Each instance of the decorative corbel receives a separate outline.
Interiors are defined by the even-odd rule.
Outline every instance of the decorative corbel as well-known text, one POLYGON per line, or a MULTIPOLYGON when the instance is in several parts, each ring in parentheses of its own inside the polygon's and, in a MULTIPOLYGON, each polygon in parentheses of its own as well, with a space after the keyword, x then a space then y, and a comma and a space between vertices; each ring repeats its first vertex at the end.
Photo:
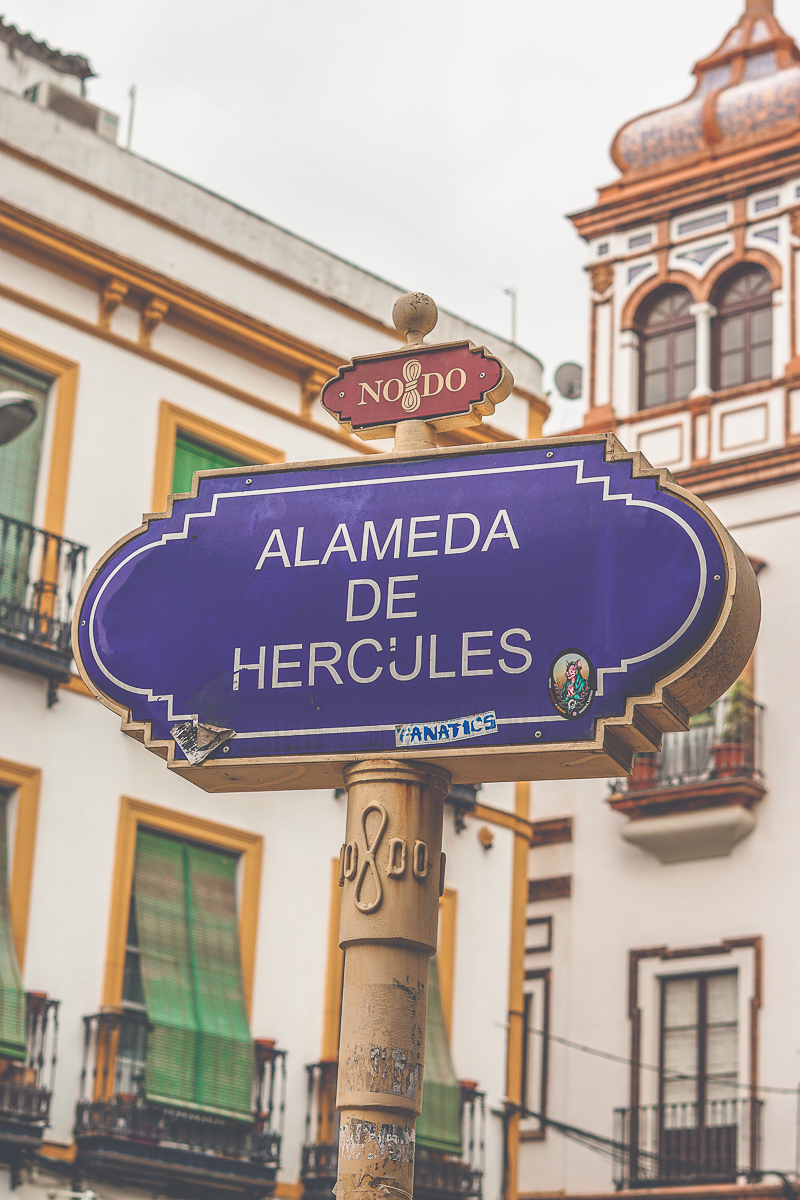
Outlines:
POLYGON ((127 295, 129 288, 128 284, 119 279, 112 278, 107 284, 100 295, 98 322, 100 329, 109 330, 113 314, 122 303, 127 295))
POLYGON ((139 343, 142 347, 150 348, 153 333, 163 320, 169 308, 169 303, 158 297, 152 296, 142 311, 140 321, 140 330, 139 343))
POLYGON ((315 403, 319 400, 321 389, 330 377, 318 371, 312 371, 303 382, 301 393, 301 416, 311 420, 311 412, 315 403))
POLYGON ((614 268, 612 263, 604 263, 590 268, 593 291, 599 295, 604 295, 611 287, 614 281, 614 268))

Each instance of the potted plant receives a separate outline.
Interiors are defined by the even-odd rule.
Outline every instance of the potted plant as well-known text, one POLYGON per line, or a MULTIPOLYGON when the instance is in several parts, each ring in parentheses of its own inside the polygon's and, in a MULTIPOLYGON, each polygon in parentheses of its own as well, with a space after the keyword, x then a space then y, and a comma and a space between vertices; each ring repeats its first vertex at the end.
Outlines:
POLYGON ((754 722, 752 688, 748 680, 740 677, 733 686, 724 701, 725 708, 719 742, 712 747, 714 773, 717 778, 729 778, 742 775, 751 767, 754 737, 754 722))
POLYGON ((634 763, 628 786, 628 790, 645 790, 656 786, 659 759, 659 755, 655 753, 637 753, 634 758, 634 763))

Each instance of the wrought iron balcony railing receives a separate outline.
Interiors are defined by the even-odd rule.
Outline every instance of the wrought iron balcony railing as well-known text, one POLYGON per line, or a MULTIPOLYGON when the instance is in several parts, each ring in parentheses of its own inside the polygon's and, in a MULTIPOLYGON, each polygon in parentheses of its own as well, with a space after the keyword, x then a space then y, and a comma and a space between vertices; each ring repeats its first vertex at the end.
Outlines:
POLYGON ((26 1056, 23 1062, 0 1058, 0 1160, 11 1163, 14 1178, 25 1158, 36 1150, 49 1123, 50 1106, 56 1068, 59 1002, 41 993, 26 993, 26 1056))
POLYGON ((121 1178, 171 1194, 183 1194, 188 1187, 196 1195, 265 1195, 272 1192, 280 1159, 285 1092, 285 1051, 276 1050, 272 1041, 254 1041, 253 1107, 251 1120, 241 1120, 176 1104, 154 1103, 146 1098, 147 1044, 149 1023, 143 1011, 111 1011, 85 1017, 85 1042, 80 1101, 77 1106, 75 1130, 78 1169, 121 1178))
POLYGON ((763 706, 754 701, 739 684, 732 691, 704 712, 692 718, 690 727, 686 732, 666 733, 663 737, 661 753, 636 754, 632 776, 627 780, 616 780, 612 786, 614 793, 635 792, 672 788, 735 778, 760 779, 763 773, 762 742, 763 706))
POLYGON ((85 573, 87 547, 0 513, 0 661, 46 677, 51 681, 51 694, 58 681, 68 678, 71 658, 70 631, 73 604, 85 573))
MULTIPOLYGON (((471 1083, 461 1083, 462 1103, 463 1155, 459 1158, 416 1145, 415 1158, 414 1200, 454 1200, 458 1197, 481 1198, 484 1167, 485 1096, 471 1083)), ((338 1064, 334 1059, 307 1065, 308 1083, 305 1144, 302 1151, 301 1177, 305 1195, 309 1197, 329 1196, 337 1178, 339 1118, 335 1105, 338 1064)))
POLYGON ((755 1181, 760 1169, 761 1127, 763 1102, 732 1097, 699 1105, 695 1103, 679 1103, 616 1109, 614 1113, 614 1140, 617 1146, 614 1158, 614 1183, 620 1189, 686 1183, 729 1183, 744 1175, 755 1181))

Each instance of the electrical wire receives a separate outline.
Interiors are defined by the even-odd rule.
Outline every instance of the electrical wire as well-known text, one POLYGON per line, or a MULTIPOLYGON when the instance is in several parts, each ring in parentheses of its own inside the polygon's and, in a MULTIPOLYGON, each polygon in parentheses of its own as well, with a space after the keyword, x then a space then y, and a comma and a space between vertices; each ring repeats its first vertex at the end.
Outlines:
MULTIPOLYGON (((630 1156, 634 1154, 639 1161, 646 1160, 659 1167, 664 1158, 668 1158, 671 1169, 677 1168, 686 1173, 695 1172, 695 1183, 698 1175, 709 1174, 709 1163, 701 1161, 664 1155, 638 1147, 634 1149, 631 1145, 543 1115, 520 1105, 508 1104, 505 1114, 517 1114, 522 1117, 535 1119, 571 1140, 616 1161, 621 1155, 630 1156)), ((797 1192, 787 1172, 782 1170, 758 1168, 757 1176, 772 1175, 780 1178, 787 1200, 797 1200, 797 1192)), ((670 1178, 672 1184, 680 1184, 681 1178, 670 1178)))
MULTIPOLYGON (((637 1066, 642 1070, 651 1071, 663 1076, 666 1081, 696 1081, 699 1077, 695 1075, 664 1071, 660 1067, 645 1063, 635 1063, 629 1058, 594 1048, 533 1027, 527 1027, 527 1032, 552 1042, 626 1066, 637 1066)), ((759 1093, 789 1095, 797 1097, 800 1092, 800 1086, 793 1088, 763 1085, 759 1084, 755 1090, 759 1093)), ((721 1079, 714 1079, 716 1085, 751 1091, 751 1084, 721 1079)))

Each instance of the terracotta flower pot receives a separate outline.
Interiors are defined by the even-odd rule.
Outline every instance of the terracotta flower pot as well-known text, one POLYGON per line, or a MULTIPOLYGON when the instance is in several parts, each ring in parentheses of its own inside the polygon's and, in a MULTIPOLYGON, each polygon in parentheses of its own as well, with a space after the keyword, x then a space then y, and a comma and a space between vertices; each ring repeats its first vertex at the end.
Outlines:
POLYGON ((643 790, 654 787, 656 783, 658 764, 656 755, 637 755, 635 758, 632 773, 628 783, 628 790, 643 790))
POLYGON ((717 778, 730 778, 743 774, 746 761, 746 747, 744 743, 738 742, 716 744, 712 749, 714 764, 714 773, 717 778))

